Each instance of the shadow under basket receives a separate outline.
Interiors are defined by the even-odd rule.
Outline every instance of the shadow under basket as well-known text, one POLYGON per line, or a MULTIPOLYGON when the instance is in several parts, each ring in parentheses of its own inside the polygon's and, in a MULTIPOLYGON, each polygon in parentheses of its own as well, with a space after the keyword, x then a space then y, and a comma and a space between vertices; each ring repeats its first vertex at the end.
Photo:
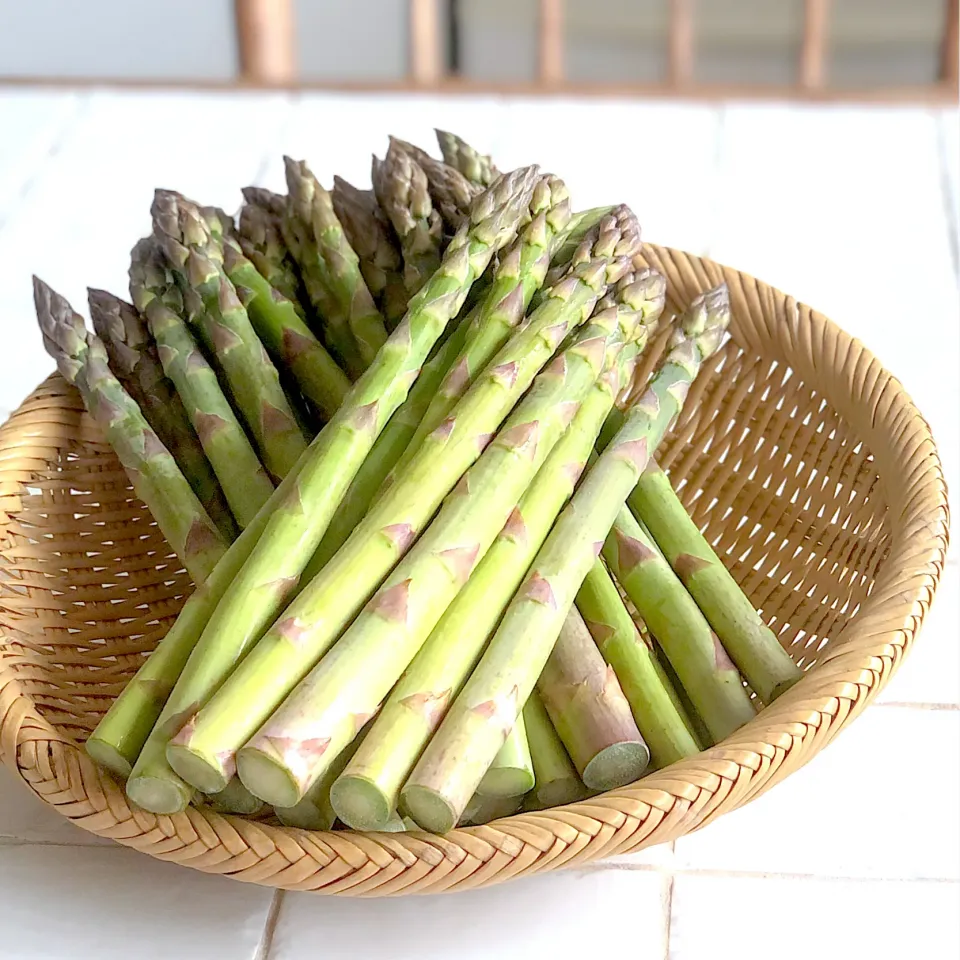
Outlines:
MULTIPOLYGON (((730 288, 733 311, 732 338, 704 370, 660 455, 690 512, 805 674, 791 690, 725 741, 695 757, 649 775, 637 783, 566 807, 524 814, 443 835, 302 831, 191 808, 179 816, 154 816, 130 805, 122 788, 85 756, 81 745, 124 684, 170 626, 192 585, 75 393, 56 375, 44 382, 0 430, 0 757, 28 788, 76 825, 162 859, 268 886, 367 896, 466 889, 639 849, 676 839, 756 797, 809 760, 868 704, 899 666, 923 621, 943 568, 948 537, 948 509, 942 468, 928 426, 900 385, 862 345, 816 312, 749 276, 690 255, 650 245, 644 255, 668 280, 671 310, 681 310, 696 294, 725 279, 730 288)), ((646 357, 650 366, 663 348, 664 334, 646 357)))

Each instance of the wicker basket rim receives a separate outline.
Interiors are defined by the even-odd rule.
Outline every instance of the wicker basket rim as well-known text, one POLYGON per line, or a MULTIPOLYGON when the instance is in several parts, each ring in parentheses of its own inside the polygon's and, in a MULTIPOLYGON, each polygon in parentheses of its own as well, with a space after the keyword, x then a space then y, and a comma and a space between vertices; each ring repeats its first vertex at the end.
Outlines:
MULTIPOLYGON (((0 641, 0 759, 36 794, 82 828, 168 860, 270 886, 366 896, 465 889, 668 842, 753 799, 805 763, 861 712, 894 673, 917 633, 936 590, 947 554, 949 513, 943 470, 929 427, 901 385, 863 345, 816 311, 746 274, 693 255, 650 244, 645 258, 668 277, 672 296, 683 302, 722 278, 730 287, 739 343, 757 351, 775 340, 785 362, 815 384, 842 417, 859 418, 877 462, 898 467, 886 493, 896 514, 889 559, 881 568, 868 601, 844 629, 841 641, 795 687, 726 741, 627 787, 562 808, 516 815, 486 826, 457 829, 442 837, 423 834, 367 834, 351 831, 316 833, 272 826, 193 808, 176 817, 154 816, 129 806, 122 789, 36 711, 0 641)), ((4 454, 29 437, 15 416, 0 428, 0 510, 15 513, 19 490, 29 476, 29 463, 13 463, 4 470, 4 454)), ((32 395, 68 392, 55 374, 32 395)))

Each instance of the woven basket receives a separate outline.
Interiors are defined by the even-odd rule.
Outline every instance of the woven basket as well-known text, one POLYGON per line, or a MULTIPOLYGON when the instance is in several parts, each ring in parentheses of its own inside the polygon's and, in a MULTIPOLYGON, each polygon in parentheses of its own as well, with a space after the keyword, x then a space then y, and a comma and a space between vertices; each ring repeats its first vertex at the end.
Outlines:
POLYGON ((927 425, 899 384, 863 346, 811 309, 744 274, 683 253, 650 245, 646 259, 667 277, 675 311, 722 278, 730 285, 733 308, 732 340, 708 366, 689 396, 686 412, 662 451, 661 461, 678 484, 685 503, 806 675, 795 687, 726 741, 689 760, 652 774, 636 784, 568 807, 517 816, 438 837, 426 834, 311 833, 191 808, 180 816, 153 816, 129 805, 122 788, 87 759, 80 746, 110 702, 174 619, 190 584, 75 392, 56 375, 45 381, 0 430, 0 756, 30 790, 80 827, 165 860, 274 887, 367 896, 469 888, 669 842, 746 803, 808 761, 868 704, 900 664, 927 611, 942 571, 948 537, 948 508, 941 466, 927 425))

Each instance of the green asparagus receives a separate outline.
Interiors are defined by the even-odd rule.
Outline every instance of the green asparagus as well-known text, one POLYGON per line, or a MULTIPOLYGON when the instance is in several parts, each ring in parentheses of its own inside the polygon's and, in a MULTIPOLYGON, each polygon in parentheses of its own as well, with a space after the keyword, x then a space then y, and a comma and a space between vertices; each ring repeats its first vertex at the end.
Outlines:
POLYGON ((559 284, 540 312, 519 332, 454 411, 446 427, 435 432, 404 476, 374 507, 343 547, 286 611, 202 713, 194 727, 175 748, 182 774, 199 786, 218 783, 224 775, 227 752, 239 748, 324 653, 417 536, 446 495, 478 457, 491 436, 571 327, 581 322, 603 290, 631 266, 628 253, 614 254, 622 235, 607 230, 597 242, 593 259, 571 267, 571 275, 559 284), (253 709, 249 691, 258 690, 253 709), (245 706, 240 712, 235 705, 242 701, 245 706))
MULTIPOLYGON (((347 822, 380 823, 395 806, 404 781, 426 743, 478 659, 488 638, 572 490, 601 425, 629 368, 628 350, 623 350, 618 366, 612 353, 602 376, 588 393, 574 419, 547 458, 482 562, 478 565, 384 705, 374 726, 374 733, 334 788, 341 805, 340 816, 347 822)), ((664 285, 661 277, 648 273, 622 289, 621 296, 642 308, 639 298, 646 297, 644 327, 652 326, 663 303, 664 285)))
MULTIPOLYGON (((529 201, 536 169, 526 168, 507 175, 475 201, 470 223, 451 243, 442 268, 412 302, 408 314, 332 420, 316 438, 295 472, 284 481, 249 529, 234 544, 205 595, 189 602, 172 630, 171 648, 190 657, 148 740, 127 785, 127 794, 148 810, 171 813, 184 808, 191 791, 166 763, 166 745, 216 689, 287 603, 306 564, 319 543, 342 496, 386 421, 403 401, 420 366, 450 319, 458 312, 467 289, 500 248, 514 237, 521 212, 529 201)), ((225 786, 230 776, 219 779, 210 793, 225 786)))
POLYGON ((363 370, 370 366, 387 337, 384 323, 360 270, 357 254, 351 246, 335 213, 331 194, 322 187, 304 162, 285 157, 286 179, 289 193, 286 223, 299 239, 301 269, 317 276, 336 315, 324 317, 339 330, 345 329, 350 338, 351 356, 356 352, 363 370))
POLYGON ((666 474, 654 462, 644 473, 628 502, 653 536, 686 589, 695 601, 717 635, 719 644, 726 649, 760 699, 768 705, 798 680, 802 674, 726 568, 688 514, 674 491, 666 474))
POLYGON ((306 316, 303 307, 303 296, 295 264, 282 237, 281 220, 285 204, 283 198, 258 188, 248 187, 243 190, 246 201, 240 212, 237 240, 243 252, 268 282, 294 304, 301 316, 306 316))
POLYGON ((106 350, 98 336, 86 330, 83 319, 66 300, 38 278, 33 277, 34 298, 38 321, 47 351, 54 359, 63 378, 78 389, 88 411, 101 427, 123 466, 137 494, 149 509, 168 542, 196 583, 203 583, 225 551, 227 544, 188 483, 175 460, 146 420, 140 409, 110 370, 106 350))
POLYGON ((331 193, 335 213, 342 225, 348 241, 358 255, 361 271, 371 293, 378 302, 388 330, 394 329, 406 310, 407 296, 401 270, 402 259, 389 222, 380 207, 372 190, 362 191, 336 175, 331 193))
MULTIPOLYGON (((550 253, 557 231, 562 230, 569 216, 568 192, 562 181, 548 175, 538 181, 529 209, 531 220, 515 243, 503 256, 493 282, 476 311, 466 332, 466 343, 442 380, 406 449, 387 480, 385 486, 410 462, 428 435, 440 425, 479 374, 507 341, 524 316, 534 293, 542 283, 549 263, 550 253)), ((586 245, 580 252, 581 259, 589 258, 590 250, 586 245)), ((616 219, 610 219, 611 229, 616 229, 616 219)))
POLYGON ((302 793, 355 734, 356 718, 373 714, 485 553, 542 462, 577 411, 580 402, 600 373, 605 350, 618 351, 637 323, 638 311, 611 311, 599 313, 578 335, 570 347, 540 374, 530 391, 442 507, 438 515, 335 646, 246 745, 238 757, 238 773, 249 789, 265 799, 285 804, 284 790, 302 793), (318 729, 324 731, 327 746, 318 756, 303 756, 302 741, 315 741, 318 729), (377 662, 376 671, 356 671, 357 663, 377 662))
POLYGON ((277 371, 267 356, 231 283, 216 260, 217 253, 213 239, 196 206, 172 191, 157 191, 151 209, 156 234, 165 257, 183 290, 188 321, 200 334, 227 382, 231 396, 253 435, 266 468, 278 480, 286 476, 307 446, 280 383, 277 371))
POLYGON ((227 542, 234 540, 238 531, 228 503, 175 387, 164 373, 155 342, 146 322, 134 306, 105 291, 88 288, 88 301, 94 330, 104 344, 111 369, 135 402, 163 444, 173 455, 188 482, 227 542))
POLYGON ((460 171, 470 182, 483 186, 489 185, 497 176, 498 172, 490 157, 482 155, 468 143, 455 134, 437 129, 436 134, 445 163, 460 171))
POLYGON ((478 785, 476 795, 485 798, 499 798, 504 799, 523 796, 533 789, 535 782, 534 770, 524 724, 522 712, 516 723, 478 785))
POLYGON ((637 627, 623 603, 619 592, 603 564, 598 559, 588 573, 577 595, 576 604, 604 659, 615 671, 645 741, 649 746, 655 766, 662 767, 699 752, 700 746, 675 705, 669 687, 653 652, 643 640, 637 627))
POLYGON ((678 416, 690 385, 702 363, 718 347, 730 318, 725 290, 713 292, 693 304, 674 333, 672 348, 644 395, 629 411, 620 430, 587 474, 545 541, 481 660, 418 761, 401 794, 403 806, 421 827, 442 834, 458 821, 464 807, 515 722, 546 661, 578 591, 619 511, 659 442, 678 416))
POLYGON ((537 809, 568 804, 583 798, 586 794, 586 790, 559 736, 556 731, 535 688, 523 708, 522 715, 535 775, 535 786, 524 803, 529 809, 537 809))
POLYGON ((373 158, 372 167, 372 182, 377 200, 390 221, 399 238, 403 259, 404 280, 409 295, 414 296, 439 264, 442 239, 442 222, 439 214, 434 208, 430 197, 426 175, 410 155, 395 144, 391 144, 383 161, 373 158))
POLYGON ((650 754, 634 719, 615 672, 604 661, 581 615, 574 605, 570 610, 537 682, 537 689, 552 722, 587 787, 596 790, 609 790, 638 780, 649 763, 650 754))
POLYGON ((602 552, 614 574, 649 629, 669 658, 696 708, 706 724, 714 741, 718 742, 754 717, 755 711, 744 688, 738 671, 692 599, 647 534, 625 506, 618 515, 602 552))
POLYGON ((275 489, 224 393, 216 374, 207 362, 182 318, 166 305, 171 292, 166 288, 167 278, 152 240, 143 240, 136 245, 131 253, 130 282, 131 295, 137 307, 145 317, 158 347, 158 354, 164 370, 175 386, 207 457, 220 483, 234 517, 241 528, 246 528, 275 489))
POLYGON ((235 241, 225 238, 223 245, 224 270, 240 295, 255 331, 268 351, 280 367, 289 371, 298 388, 308 400, 312 402, 327 420, 339 409, 351 386, 349 379, 298 314, 292 303, 263 278, 235 241))

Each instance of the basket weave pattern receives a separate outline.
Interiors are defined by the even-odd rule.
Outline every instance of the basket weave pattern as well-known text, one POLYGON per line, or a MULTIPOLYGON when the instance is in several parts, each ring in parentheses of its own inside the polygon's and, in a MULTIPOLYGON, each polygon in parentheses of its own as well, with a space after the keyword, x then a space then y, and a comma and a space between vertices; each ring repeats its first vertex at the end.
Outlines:
MULTIPOLYGON (((671 841, 756 797, 809 760, 867 705, 895 671, 914 639, 941 576, 948 539, 948 508, 941 466, 927 425, 895 379, 858 343, 816 312, 753 278, 703 259, 652 245, 645 249, 649 264, 666 275, 674 311, 723 278, 730 287, 733 310, 732 339, 705 369, 660 457, 694 517, 798 663, 808 671, 797 685, 736 734, 698 756, 648 776, 638 783, 568 807, 526 814, 437 837, 424 834, 313 833, 193 809, 176 816, 154 816, 129 805, 122 788, 87 759, 80 746, 121 687, 170 626, 191 585, 73 389, 53 375, 33 393, 0 431, 0 758, 31 790, 81 827, 166 860, 271 886, 365 896, 464 889, 671 841)), ((663 335, 647 360, 651 367, 664 342, 663 335)))

